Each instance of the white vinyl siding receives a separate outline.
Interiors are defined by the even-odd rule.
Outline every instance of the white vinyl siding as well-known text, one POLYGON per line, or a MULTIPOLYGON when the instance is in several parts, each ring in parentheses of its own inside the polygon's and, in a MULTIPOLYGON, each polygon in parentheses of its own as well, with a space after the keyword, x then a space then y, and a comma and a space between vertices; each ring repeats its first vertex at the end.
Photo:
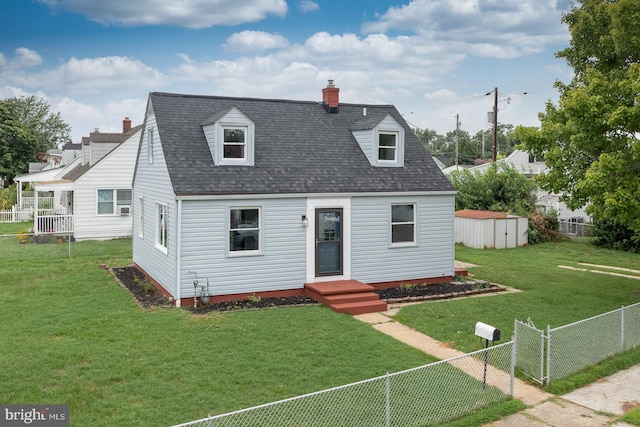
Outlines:
POLYGON ((244 206, 228 201, 182 201, 181 284, 181 297, 189 297, 193 295, 193 281, 196 273, 199 278, 209 278, 211 295, 219 295, 280 290, 299 289, 304 286, 305 279, 306 229, 301 224, 301 216, 306 213, 306 202, 304 198, 295 199, 258 199, 247 201, 246 207, 260 206, 261 212, 262 249, 260 256, 240 256, 230 255, 227 249, 229 237, 228 220, 230 209, 244 206))
MULTIPOLYGON (((132 236, 132 215, 117 215, 116 203, 112 205, 112 214, 103 215, 98 213, 98 192, 102 189, 111 190, 115 189, 130 190, 140 138, 140 132, 137 132, 104 157, 83 175, 74 182, 73 202, 74 222, 74 237, 78 240, 98 240, 132 236), (110 188, 104 188, 107 181, 110 188)), ((114 194, 114 202, 117 202, 117 194, 114 194)))
MULTIPOLYGON (((155 155, 153 164, 146 163, 147 132, 144 132, 136 172, 133 184, 133 198, 138 199, 143 197, 142 201, 145 213, 143 227, 147 236, 143 239, 139 237, 140 219, 138 215, 132 215, 128 218, 134 218, 133 257, 134 263, 139 266, 170 293, 176 296, 177 256, 177 223, 177 205, 162 152, 162 147, 156 131, 156 142, 154 146, 155 155), (155 247, 156 202, 165 203, 169 208, 167 236, 168 247, 165 254, 155 247)), ((154 114, 148 114, 146 120, 146 129, 156 129, 154 114)))
POLYGON ((450 276, 454 275, 454 195, 435 195, 431 196, 417 196, 377 197, 371 196, 352 198, 352 272, 351 277, 369 283, 450 276), (416 204, 416 244, 399 247, 390 247, 389 229, 390 225, 390 204, 416 204))

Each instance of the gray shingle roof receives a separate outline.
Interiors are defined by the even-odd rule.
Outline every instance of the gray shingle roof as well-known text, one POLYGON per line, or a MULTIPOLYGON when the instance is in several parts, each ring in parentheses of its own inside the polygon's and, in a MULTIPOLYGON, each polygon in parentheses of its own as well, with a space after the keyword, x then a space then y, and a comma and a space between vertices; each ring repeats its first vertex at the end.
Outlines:
MULTIPOLYGON (((106 143, 116 143, 120 144, 132 136, 141 129, 143 125, 138 125, 123 133, 105 133, 93 132, 89 138, 83 137, 82 139, 84 144, 85 138, 87 138, 87 145, 89 142, 106 143)), ((79 179, 108 154, 119 147, 121 145, 118 145, 93 164, 87 163, 83 165, 81 164, 78 165, 63 176, 64 179, 75 181, 79 179)))
POLYGON ((150 104, 155 115, 159 135, 174 193, 179 196, 190 195, 325 193, 397 192, 420 191, 452 191, 453 187, 437 166, 395 107, 388 105, 367 105, 341 104, 337 114, 329 114, 319 102, 312 102, 171 94, 154 92, 150 94, 150 104), (255 166, 215 166, 201 125, 235 106, 243 111, 255 124, 255 166), (405 167, 375 167, 371 165, 350 130, 372 128, 389 114, 405 127, 405 167), (363 107, 367 107, 367 117, 363 118, 363 107))

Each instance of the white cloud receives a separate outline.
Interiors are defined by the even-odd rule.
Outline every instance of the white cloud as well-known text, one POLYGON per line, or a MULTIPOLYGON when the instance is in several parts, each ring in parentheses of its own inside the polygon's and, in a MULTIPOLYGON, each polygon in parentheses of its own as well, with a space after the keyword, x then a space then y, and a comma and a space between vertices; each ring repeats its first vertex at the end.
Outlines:
POLYGON ((22 69, 31 68, 42 64, 42 57, 36 52, 24 47, 20 47, 15 50, 15 55, 10 59, 1 53, 0 54, 0 67, 4 69, 13 71, 22 69))
POLYGON ((169 0, 102 1, 72 0, 39 0, 49 5, 53 9, 63 9, 85 15, 92 20, 106 25, 113 24, 128 26, 153 25, 168 25, 195 29, 216 26, 229 26, 260 21, 272 15, 283 17, 287 14, 287 0, 183 0, 179 1, 169 0))
POLYGON ((111 56, 107 57, 80 59, 74 57, 57 68, 31 74, 23 73, 16 73, 0 76, 0 83, 18 85, 30 88, 45 88, 49 90, 62 90, 67 92, 76 93, 124 92, 132 90, 154 89, 164 85, 166 81, 166 77, 158 71, 137 60, 125 57, 111 56))
POLYGON ((227 50, 239 52, 259 52, 271 49, 284 48, 289 44, 286 38, 281 35, 258 31, 251 31, 247 30, 232 35, 228 38, 223 46, 227 50))
POLYGON ((505 0, 498 2, 494 0, 465 0, 461 1, 439 0, 412 0, 409 4, 390 8, 383 14, 377 16, 377 20, 363 24, 363 29, 366 33, 385 32, 393 30, 418 34, 435 43, 446 44, 455 44, 464 51, 474 55, 498 58, 511 58, 542 51, 549 44, 568 41, 568 31, 559 18, 561 13, 568 10, 568 5, 554 1, 545 2, 537 0, 505 0))
POLYGON ((54 98, 50 101, 52 111, 60 112, 62 119, 69 124, 72 130, 72 140, 75 142, 80 142, 83 136, 87 136, 97 128, 102 132, 110 132, 117 133, 122 132, 122 122, 125 117, 129 117, 132 121, 132 125, 135 126, 142 124, 146 103, 146 99, 136 98, 132 98, 109 102, 103 105, 94 105, 76 100, 68 97, 54 98))
POLYGON ((316 11, 320 10, 320 6, 315 2, 310 0, 302 0, 298 2, 298 9, 304 13, 307 13, 316 11))

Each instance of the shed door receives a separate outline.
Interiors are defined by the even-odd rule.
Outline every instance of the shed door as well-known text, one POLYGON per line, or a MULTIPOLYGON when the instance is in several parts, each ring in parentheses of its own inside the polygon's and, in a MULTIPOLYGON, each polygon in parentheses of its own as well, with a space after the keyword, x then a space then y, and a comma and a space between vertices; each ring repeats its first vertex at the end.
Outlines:
POLYGON ((323 276, 342 275, 343 271, 342 218, 343 210, 335 208, 318 208, 315 212, 315 240, 316 244, 315 251, 316 276, 323 276))

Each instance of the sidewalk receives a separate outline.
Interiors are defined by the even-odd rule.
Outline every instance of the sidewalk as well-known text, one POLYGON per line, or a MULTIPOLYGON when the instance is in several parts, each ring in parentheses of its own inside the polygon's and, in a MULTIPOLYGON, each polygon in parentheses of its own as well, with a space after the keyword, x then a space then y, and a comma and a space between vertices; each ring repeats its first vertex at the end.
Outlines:
MULTIPOLYGON (((622 422, 610 423, 628 410, 640 405, 640 364, 560 397, 545 392, 538 388, 518 379, 514 383, 514 397, 531 407, 485 427, 543 427, 547 426, 562 427, 598 427, 605 426, 624 427, 630 425, 622 422)), ((355 318, 371 325, 378 330, 424 352, 440 359, 448 359, 465 354, 457 350, 450 348, 428 336, 395 321, 390 317, 397 313, 400 308, 392 306, 387 312, 355 315, 355 318)))

